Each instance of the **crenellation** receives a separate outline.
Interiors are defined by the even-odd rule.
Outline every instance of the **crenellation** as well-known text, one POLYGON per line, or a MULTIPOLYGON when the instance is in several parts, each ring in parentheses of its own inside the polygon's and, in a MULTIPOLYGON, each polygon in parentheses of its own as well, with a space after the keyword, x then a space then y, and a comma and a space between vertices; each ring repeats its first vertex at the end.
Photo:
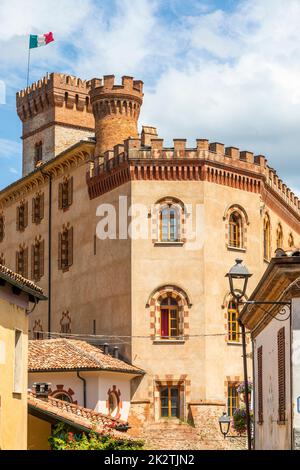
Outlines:
POLYGON ((224 155, 225 151, 225 145, 221 143, 216 142, 209 144, 209 150, 214 153, 222 155, 224 155))
POLYGON ((196 146, 198 151, 208 151, 209 149, 209 140, 205 139, 196 139, 196 146))
POLYGON ((144 146, 151 147, 151 139, 156 138, 158 138, 158 133, 156 128, 151 126, 142 126, 141 140, 141 144, 144 148, 144 146))
POLYGON ((186 150, 186 145, 187 139, 181 139, 175 138, 174 140, 173 138, 174 146, 174 153, 177 152, 182 153, 183 151, 183 157, 186 150))
POLYGON ((246 161, 248 163, 254 163, 254 154, 252 152, 248 151, 241 151, 240 154, 240 160, 246 161))
POLYGON ((226 147, 225 150, 225 156, 230 157, 234 160, 239 160, 240 156, 240 153, 239 148, 233 147, 226 147))

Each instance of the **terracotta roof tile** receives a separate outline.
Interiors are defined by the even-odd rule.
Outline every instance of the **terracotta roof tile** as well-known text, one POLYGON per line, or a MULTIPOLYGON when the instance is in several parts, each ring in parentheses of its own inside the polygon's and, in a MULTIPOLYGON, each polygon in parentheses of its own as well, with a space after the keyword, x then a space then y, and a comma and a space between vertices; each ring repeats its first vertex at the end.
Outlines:
POLYGON ((33 340, 29 341, 29 349, 28 368, 29 372, 40 371, 78 370, 103 370, 124 372, 143 375, 144 371, 120 359, 115 358, 110 355, 104 354, 101 348, 90 344, 84 341, 67 339, 61 339, 39 340, 33 340))
POLYGON ((28 393, 28 400, 29 412, 34 409, 45 415, 49 415, 53 418, 57 417, 58 420, 67 421, 75 427, 86 428, 87 431, 90 430, 102 435, 110 435, 116 438, 124 439, 124 433, 115 429, 119 424, 119 426, 125 423, 105 415, 83 407, 50 397, 44 400, 38 398, 31 392, 28 393))
POLYGON ((31 294, 36 296, 41 299, 46 299, 43 292, 42 288, 36 285, 36 284, 17 273, 11 270, 5 266, 0 264, 0 278, 10 283, 31 294))

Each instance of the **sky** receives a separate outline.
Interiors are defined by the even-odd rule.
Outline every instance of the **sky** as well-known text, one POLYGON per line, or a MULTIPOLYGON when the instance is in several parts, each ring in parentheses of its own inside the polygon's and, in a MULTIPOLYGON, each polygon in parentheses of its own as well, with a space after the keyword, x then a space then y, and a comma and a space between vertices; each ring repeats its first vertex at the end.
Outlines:
POLYGON ((266 156, 271 167, 276 168, 280 177, 300 196, 300 85, 300 0, 38 0, 26 0, 26 9, 22 0, 0 0, 0 189, 21 177, 21 124, 15 111, 15 93, 26 86, 28 43, 29 33, 38 34, 54 31, 55 43, 31 51, 30 81, 35 81, 51 71, 73 74, 83 79, 88 79, 114 73, 119 81, 122 75, 131 75, 145 82, 145 97, 139 124, 156 126, 166 145, 172 145, 172 138, 188 138, 188 146, 195 146, 195 138, 205 138, 266 156))

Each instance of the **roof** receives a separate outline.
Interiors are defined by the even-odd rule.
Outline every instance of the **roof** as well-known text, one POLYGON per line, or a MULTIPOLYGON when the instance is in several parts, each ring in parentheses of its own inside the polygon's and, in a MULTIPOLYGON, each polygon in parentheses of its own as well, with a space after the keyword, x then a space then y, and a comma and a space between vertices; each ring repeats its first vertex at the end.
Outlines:
POLYGON ((28 412, 33 415, 50 422, 61 421, 75 428, 85 432, 93 431, 101 435, 110 435, 116 438, 124 439, 124 433, 115 429, 119 426, 124 425, 124 422, 86 408, 51 397, 49 397, 44 400, 38 398, 31 392, 28 393, 28 412))
POLYGON ((27 293, 35 298, 39 300, 45 300, 48 298, 44 294, 42 288, 38 286, 33 282, 14 272, 5 266, 0 264, 0 278, 11 285, 11 286, 16 287, 27 293))
POLYGON ((83 370, 97 370, 112 371, 135 374, 144 374, 144 371, 120 359, 115 358, 108 354, 104 354, 101 348, 90 344, 84 341, 63 338, 61 339, 39 340, 29 340, 29 349, 28 368, 29 372, 39 372, 83 370))
POLYGON ((253 292, 247 301, 255 303, 252 305, 245 305, 240 314, 240 318, 247 328, 252 331, 254 336, 259 332, 279 313, 282 308, 290 302, 291 297, 300 297, 300 250, 295 248, 289 248, 288 250, 276 249, 276 256, 272 258, 264 274, 253 292), (254 302, 270 302, 270 304, 261 305, 254 302), (272 305, 271 302, 279 302, 279 305, 272 305))

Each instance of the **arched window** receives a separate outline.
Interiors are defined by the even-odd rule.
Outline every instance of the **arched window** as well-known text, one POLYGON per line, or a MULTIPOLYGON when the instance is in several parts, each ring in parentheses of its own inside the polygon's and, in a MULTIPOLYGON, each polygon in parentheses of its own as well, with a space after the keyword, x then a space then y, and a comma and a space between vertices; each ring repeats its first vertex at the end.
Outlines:
POLYGON ((271 233, 270 226, 270 220, 268 215, 266 215, 264 219, 264 226, 263 230, 264 234, 264 258, 267 260, 269 260, 271 255, 271 248, 270 237, 271 233))
POLYGON ((235 211, 230 215, 229 222, 229 245, 230 247, 239 248, 243 248, 243 223, 241 215, 237 212, 235 211))
POLYGON ((289 248, 291 248, 295 246, 294 239, 294 237, 292 233, 290 233, 289 236, 288 244, 289 248))
POLYGON ((52 397, 54 398, 65 402, 72 403, 72 399, 69 394, 63 391, 62 392, 58 392, 53 394, 52 397))
POLYGON ((228 305, 227 313, 228 323, 228 341, 231 342, 240 342, 240 326, 238 320, 238 311, 236 303, 234 301, 230 301, 228 305))
POLYGON ((277 248, 283 248, 283 232, 281 224, 279 222, 277 229, 277 248))
POLYGON ((179 310, 177 301, 171 297, 167 297, 161 301, 160 306, 160 313, 161 335, 161 339, 168 339, 177 338, 179 335, 179 310))
POLYGON ((160 232, 159 238, 161 242, 176 242, 180 241, 180 218, 181 212, 180 208, 176 205, 169 204, 171 205, 165 205, 161 208, 159 216, 160 225, 159 230, 159 234, 160 232))

